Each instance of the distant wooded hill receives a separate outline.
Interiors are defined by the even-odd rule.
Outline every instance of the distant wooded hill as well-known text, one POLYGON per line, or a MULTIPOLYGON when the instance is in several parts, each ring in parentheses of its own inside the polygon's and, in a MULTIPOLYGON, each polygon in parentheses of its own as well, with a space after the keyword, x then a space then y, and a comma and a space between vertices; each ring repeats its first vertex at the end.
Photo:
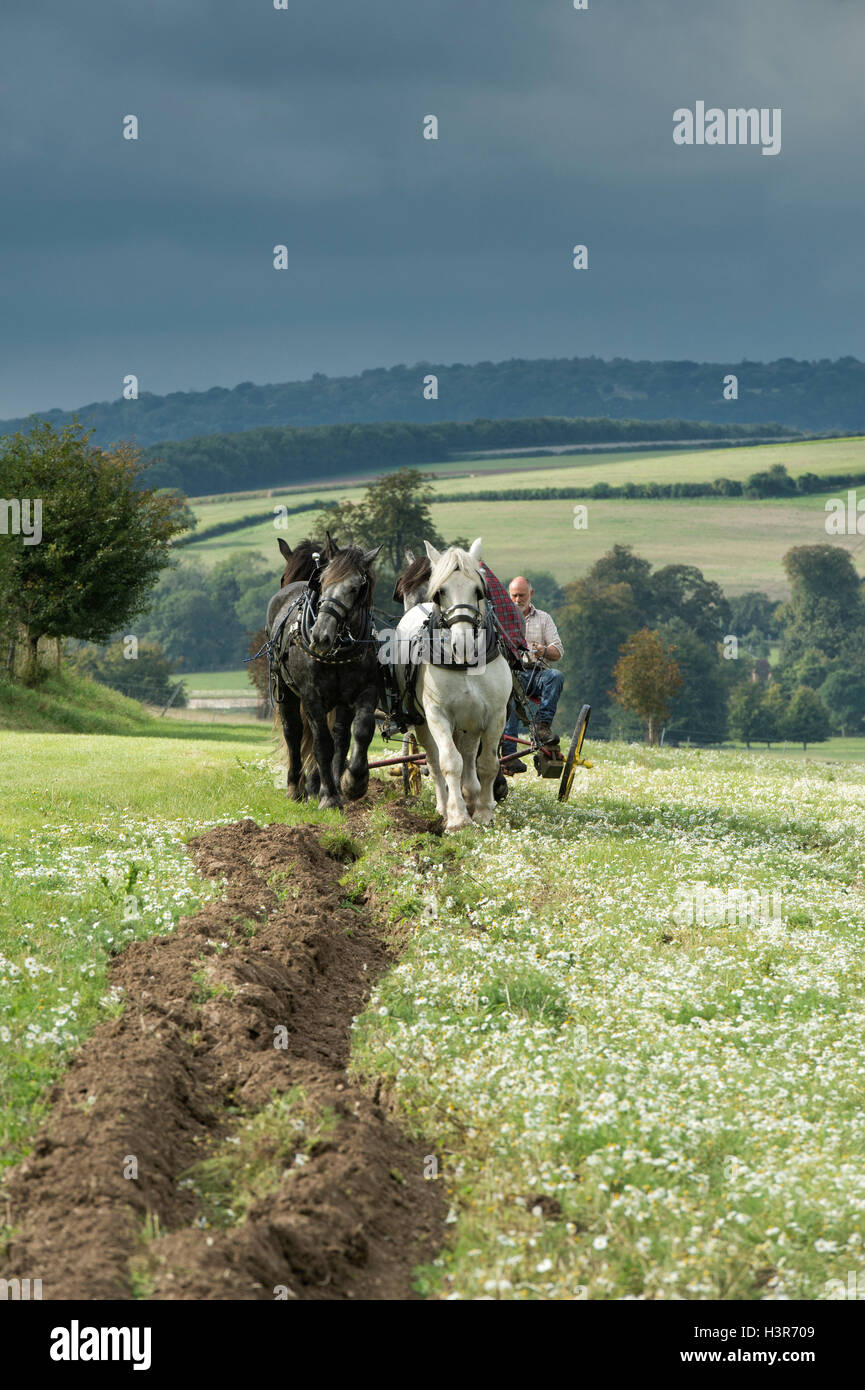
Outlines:
POLYGON ((376 473, 404 466, 422 466, 475 451, 499 452, 530 447, 539 451, 546 445, 599 445, 673 441, 727 440, 735 442, 788 435, 783 426, 700 423, 680 420, 644 421, 597 419, 562 419, 544 417, 531 419, 415 424, 392 422, 300 428, 257 429, 156 445, 145 451, 145 458, 153 462, 144 476, 149 487, 177 487, 190 497, 301 483, 313 485, 328 478, 376 473))
MULTIPOLYGON (((383 421, 426 423, 547 416, 629 418, 655 421, 674 418, 721 423, 766 423, 774 420, 802 430, 860 432, 865 426, 865 364, 852 357, 809 362, 785 358, 772 362, 711 363, 604 360, 591 358, 520 360, 445 365, 429 363, 366 370, 358 376, 329 378, 318 372, 310 380, 259 386, 247 381, 231 389, 216 386, 205 392, 176 392, 162 397, 144 391, 137 401, 116 400, 82 406, 75 412, 52 410, 40 414, 60 426, 76 414, 102 445, 133 437, 142 445, 277 426, 311 426, 383 421), (730 372, 738 377, 739 399, 723 400, 723 378, 730 372), (423 398, 423 379, 431 373, 438 378, 438 400, 423 398)), ((26 426, 24 417, 0 422, 0 435, 26 426)))

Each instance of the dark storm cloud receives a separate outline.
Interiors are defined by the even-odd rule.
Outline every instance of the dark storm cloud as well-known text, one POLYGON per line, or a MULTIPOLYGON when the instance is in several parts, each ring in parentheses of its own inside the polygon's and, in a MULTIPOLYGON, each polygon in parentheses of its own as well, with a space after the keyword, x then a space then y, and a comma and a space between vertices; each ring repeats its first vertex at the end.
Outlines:
POLYGON ((734 0, 725 5, 593 1, 580 13, 567 0, 291 1, 288 12, 273 11, 272 0, 14 3, 5 2, 1 21, 8 79, 0 97, 4 353, 0 415, 117 396, 124 373, 138 372, 143 389, 162 391, 358 370, 381 363, 576 354, 713 359, 861 354, 863 181, 859 141, 865 109, 859 66, 864 23, 858 6, 805 0, 734 0), (677 148, 672 142, 673 110, 701 99, 716 105, 782 107, 784 148, 776 160, 750 148, 677 148), (591 248, 588 274, 571 270, 569 251, 579 241, 591 248), (273 272, 270 248, 279 241, 290 247, 291 270, 273 272), (139 142, 121 140, 121 118, 131 112, 142 120, 139 142), (432 111, 441 122, 439 142, 421 140, 421 118, 432 111))

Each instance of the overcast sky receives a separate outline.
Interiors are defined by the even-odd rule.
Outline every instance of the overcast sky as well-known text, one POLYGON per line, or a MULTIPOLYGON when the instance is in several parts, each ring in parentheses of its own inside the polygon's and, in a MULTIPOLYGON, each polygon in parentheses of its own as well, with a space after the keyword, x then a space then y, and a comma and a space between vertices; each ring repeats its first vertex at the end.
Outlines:
POLYGON ((283 12, 259 0, 4 0, 0 12, 4 80, 0 95, 0 179, 3 188, 0 417, 118 397, 125 373, 137 373, 142 390, 164 392, 347 373, 398 363, 579 355, 727 360, 865 355, 865 158, 865 8, 860 0, 594 0, 584 12, 564 0, 293 0, 283 12), (707 105, 782 108, 782 152, 775 158, 751 147, 682 147, 673 143, 673 111, 707 105), (589 245, 589 271, 572 269, 574 244, 589 245), (123 116, 140 119, 138 142, 122 139, 123 116), (422 139, 423 116, 440 120, 438 142, 422 139), (289 270, 272 269, 276 243, 289 247, 289 270))

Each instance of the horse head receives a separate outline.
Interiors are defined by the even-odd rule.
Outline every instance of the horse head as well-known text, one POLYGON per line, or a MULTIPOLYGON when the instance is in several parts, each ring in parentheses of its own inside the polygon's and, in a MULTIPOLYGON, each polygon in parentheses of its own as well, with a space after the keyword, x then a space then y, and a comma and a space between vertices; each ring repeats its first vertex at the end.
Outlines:
POLYGON ((277 544, 285 561, 281 583, 281 587, 294 582, 306 582, 312 577, 317 563, 316 556, 323 556, 325 549, 324 544, 304 537, 293 549, 280 537, 277 544))
POLYGON ((360 628, 371 607, 375 581, 373 565, 382 547, 366 550, 351 545, 341 550, 328 531, 324 551, 326 564, 320 576, 320 599, 318 603, 316 619, 310 635, 312 649, 319 655, 327 655, 337 644, 341 628, 346 627, 355 636, 359 635, 360 628))
POLYGON ((406 549, 405 556, 407 567, 399 577, 394 588, 392 597, 395 602, 402 601, 405 612, 424 600, 432 568, 430 561, 426 556, 416 557, 412 550, 406 549))
POLYGON ((452 658, 457 664, 471 659, 477 648, 478 635, 484 624, 486 613, 486 592, 484 580, 479 567, 482 545, 478 537, 467 551, 453 545, 441 554, 428 541, 424 542, 431 569, 425 598, 437 607, 439 624, 450 631, 452 658))

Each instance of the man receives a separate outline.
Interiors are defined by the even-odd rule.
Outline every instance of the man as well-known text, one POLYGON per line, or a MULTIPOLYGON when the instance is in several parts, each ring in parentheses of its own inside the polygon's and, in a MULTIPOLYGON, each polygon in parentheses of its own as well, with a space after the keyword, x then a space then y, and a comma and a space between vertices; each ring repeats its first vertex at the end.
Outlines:
MULTIPOLYGON (((540 697, 540 707, 537 725, 537 733, 542 745, 553 741, 552 723, 564 681, 562 672, 533 664, 540 661, 551 663, 559 661, 563 653, 563 647, 555 624, 550 614, 534 607, 532 600, 534 591, 525 577, 517 576, 509 584, 509 596, 525 620, 525 638, 530 654, 530 666, 528 672, 520 676, 528 695, 540 697)), ((516 710, 512 707, 504 732, 503 754, 517 752, 517 746, 514 740, 519 733, 520 723, 516 710)), ((505 766, 507 771, 517 772, 526 771, 526 764, 515 760, 505 766)))

